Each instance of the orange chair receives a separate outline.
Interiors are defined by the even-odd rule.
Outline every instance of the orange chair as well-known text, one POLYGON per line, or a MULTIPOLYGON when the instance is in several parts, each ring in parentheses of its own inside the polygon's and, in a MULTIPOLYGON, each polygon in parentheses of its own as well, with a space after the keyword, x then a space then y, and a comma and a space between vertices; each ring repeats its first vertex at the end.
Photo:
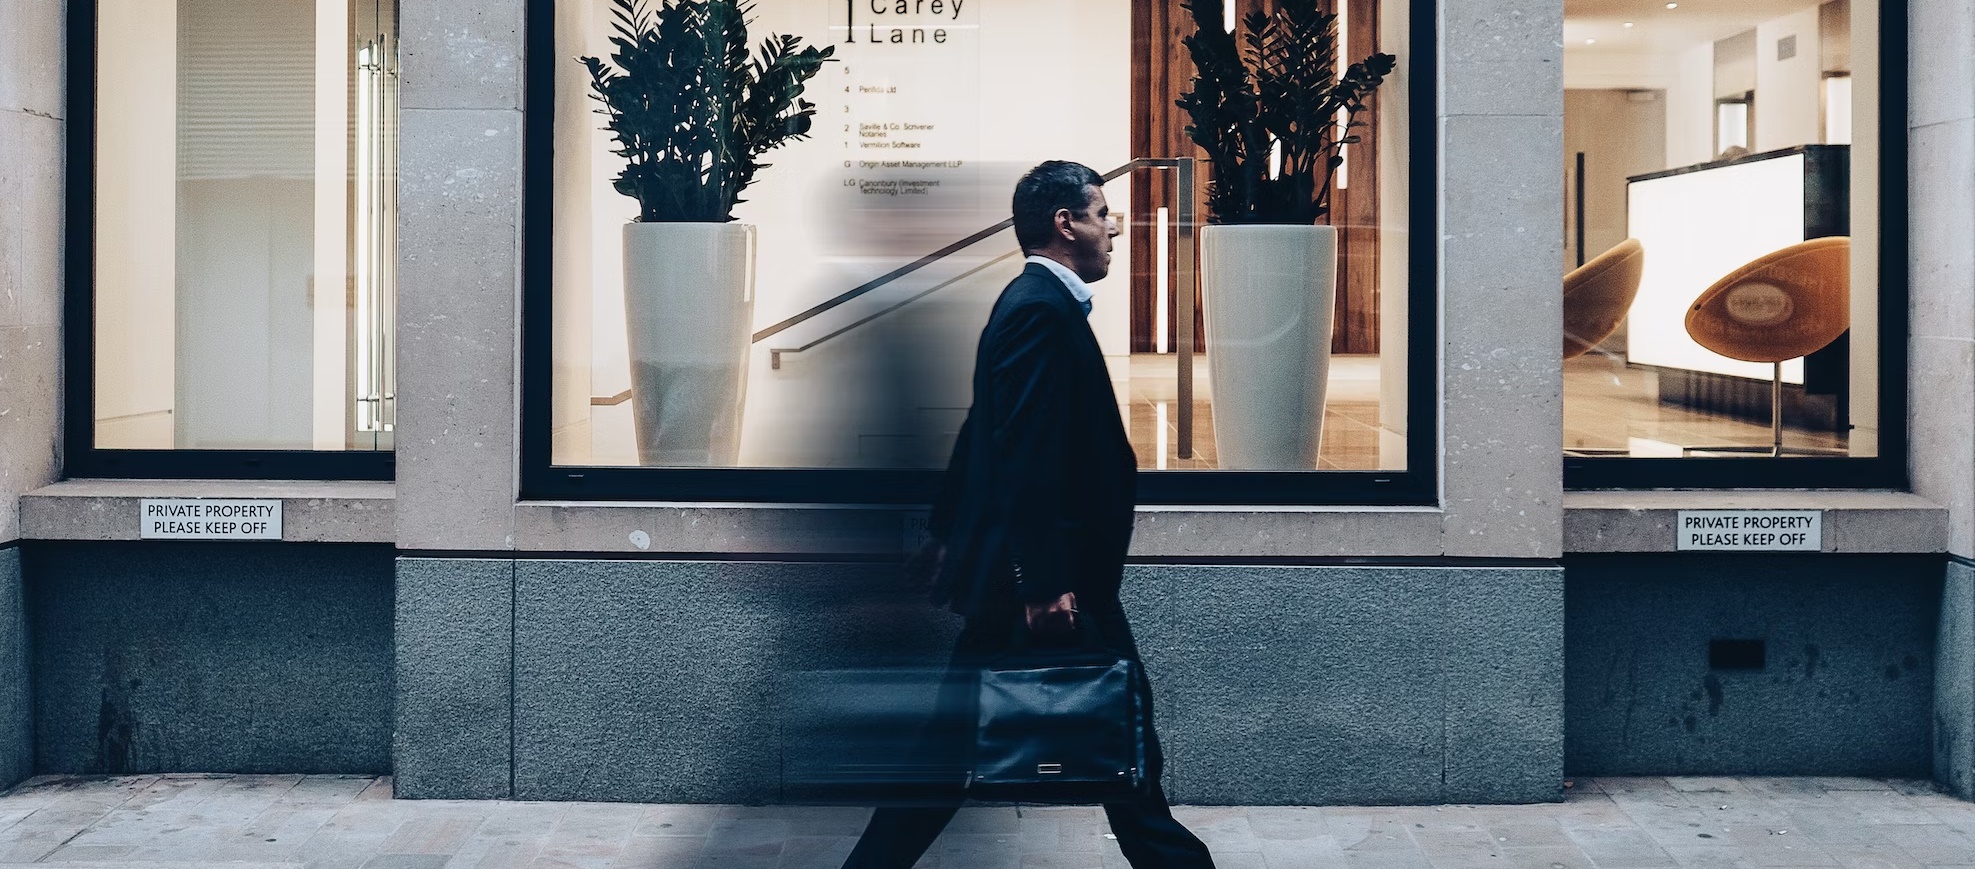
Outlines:
POLYGON ((1563 359, 1571 359, 1584 354, 1610 336, 1626 316, 1640 286, 1644 263, 1643 247, 1637 239, 1627 239, 1566 274, 1563 279, 1563 359))
POLYGON ((1773 456, 1782 456, 1782 362, 1820 350, 1842 335, 1849 326, 1850 249, 1848 236, 1813 239, 1764 255, 1723 277, 1696 298, 1685 319, 1686 332, 1702 347, 1734 360, 1772 363, 1772 443, 1766 447, 1696 447, 1689 450, 1711 451, 1766 452, 1773 456))

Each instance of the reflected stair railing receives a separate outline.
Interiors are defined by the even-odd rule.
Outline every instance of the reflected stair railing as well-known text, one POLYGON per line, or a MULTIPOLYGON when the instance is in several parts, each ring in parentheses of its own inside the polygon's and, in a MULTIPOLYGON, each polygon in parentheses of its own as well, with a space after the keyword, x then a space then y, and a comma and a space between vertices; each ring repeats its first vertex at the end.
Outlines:
MULTIPOLYGON (((1176 171, 1176 227, 1179 237, 1175 252, 1177 263, 1174 285, 1183 290, 1175 293, 1175 347, 1177 354, 1178 414, 1176 451, 1179 458, 1188 459, 1193 455, 1193 383, 1195 230, 1193 201, 1195 157, 1137 158, 1102 175, 1106 183, 1140 169, 1176 171)), ((759 343, 822 314, 979 243, 1012 227, 1012 218, 994 224, 883 275, 862 284, 752 334, 752 343, 759 343)), ((1001 255, 801 345, 769 348, 771 369, 780 370, 783 354, 804 352, 894 312, 1019 254, 1019 249, 1001 255)), ((1167 292, 1167 287, 1158 287, 1157 292, 1167 292)))

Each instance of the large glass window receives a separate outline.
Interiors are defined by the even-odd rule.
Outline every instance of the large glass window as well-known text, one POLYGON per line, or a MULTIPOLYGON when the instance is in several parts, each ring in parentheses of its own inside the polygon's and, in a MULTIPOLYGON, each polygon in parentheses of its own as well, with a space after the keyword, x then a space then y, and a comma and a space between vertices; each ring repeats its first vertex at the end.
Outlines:
MULTIPOLYGON (((93 137, 89 179, 93 278, 89 308, 94 351, 88 358, 90 399, 81 443, 72 444, 81 471, 113 469, 134 451, 374 453, 391 450, 394 413, 393 335, 398 67, 395 0, 97 0, 92 20, 80 24, 81 57, 93 57, 93 137)), ((169 467, 138 457, 142 467, 169 467)))
MULTIPOLYGON (((551 68, 533 62, 531 107, 552 94, 553 118, 534 113, 530 168, 551 220, 531 220, 533 264, 528 340, 543 391, 530 391, 531 491, 655 493, 666 485, 604 487, 616 468, 927 469, 943 467, 970 402, 975 344, 996 295, 1025 265, 1007 222, 1014 180, 1041 160, 1076 160, 1110 177, 1103 191, 1122 230, 1089 319, 1142 468, 1152 471, 1355 471, 1383 486, 1431 463, 1410 454, 1409 425, 1431 402, 1409 401, 1410 331, 1421 324, 1409 286, 1429 278, 1408 242, 1410 225, 1427 217, 1412 188, 1420 63, 1409 4, 1398 0, 1322 0, 1314 9, 1334 18, 1335 57, 1302 61, 1298 80, 1318 81, 1381 52, 1397 59, 1356 113, 1325 114, 1327 142, 1352 122, 1319 224, 1335 229, 1336 257, 1291 279, 1278 300, 1213 285, 1217 218, 1207 193, 1216 167, 1185 133, 1191 118, 1176 102, 1198 86, 1184 38, 1199 26, 1179 0, 760 0, 752 5, 746 45, 783 33, 830 53, 800 95, 815 110, 808 134, 767 151, 727 225, 685 207, 624 196, 627 161, 643 160, 658 185, 660 159, 632 156, 597 99, 597 75, 621 76, 623 11, 614 0, 536 0, 532 27, 551 68), (1298 433, 1295 444, 1259 449, 1252 418, 1298 433)), ((673 124, 705 108, 696 94, 728 73, 704 71, 676 28, 644 51, 667 58, 651 92, 651 123, 673 124)), ((1276 4, 1253 0, 1228 9, 1199 2, 1223 37, 1247 14, 1277 14, 1276 4)), ((714 157, 677 151, 665 157, 688 175, 715 175, 714 157)), ((1277 143, 1263 177, 1295 173, 1303 153, 1277 143)), ((1324 498, 1305 482, 1288 499, 1324 498)))
POLYGON ((1896 482, 1894 462, 1902 450, 1897 346, 1904 294, 1901 250, 1884 250, 1887 224, 1898 231, 1900 187, 1886 188, 1885 160, 1898 161, 1902 107, 1883 79, 1881 40, 1885 19, 1880 0, 1779 0, 1757 3, 1618 3, 1566 0, 1565 61, 1566 256, 1564 282, 1565 447, 1573 484, 1805 485, 1896 482), (1703 459, 1714 467, 1631 464, 1632 471, 1601 459, 1703 459))

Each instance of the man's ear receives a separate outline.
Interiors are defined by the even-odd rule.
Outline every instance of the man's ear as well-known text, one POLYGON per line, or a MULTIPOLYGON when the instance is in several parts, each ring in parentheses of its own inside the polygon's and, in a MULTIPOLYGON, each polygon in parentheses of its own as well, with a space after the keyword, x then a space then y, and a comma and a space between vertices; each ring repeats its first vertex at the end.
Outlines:
POLYGON ((1075 218, 1066 207, 1055 212, 1052 222, 1055 231, 1061 240, 1072 242, 1076 242, 1076 236, 1072 226, 1075 218))

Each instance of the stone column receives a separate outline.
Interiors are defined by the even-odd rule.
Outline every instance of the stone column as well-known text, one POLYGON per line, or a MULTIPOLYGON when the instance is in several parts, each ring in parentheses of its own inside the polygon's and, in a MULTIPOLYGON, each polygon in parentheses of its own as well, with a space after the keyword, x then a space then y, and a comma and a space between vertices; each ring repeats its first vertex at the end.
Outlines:
MULTIPOLYGON (((401 297, 398 310, 397 541, 400 550, 476 552, 511 550, 513 509, 518 489, 518 363, 525 0, 403 0, 399 257, 401 297)), ((397 572, 394 762, 397 792, 402 797, 506 798, 511 792, 512 561, 462 558, 399 558, 397 572)))
POLYGON ((0 787, 31 774, 33 757, 28 652, 19 549, 19 495, 55 481, 61 470, 61 319, 63 293, 65 130, 64 44, 65 4, 51 0, 0 0, 0 153, 8 156, 0 165, 0 787))
POLYGON ((1907 6, 1908 130, 1910 321, 1908 377, 1912 483, 1915 493, 1949 508, 1949 556, 1936 643, 1935 778, 1964 798, 1975 798, 1975 570, 1970 559, 1975 559, 1975 206, 1975 96, 1968 84, 1975 76, 1975 3, 1970 0, 1915 0, 1907 6))
MULTIPOLYGON (((1434 237, 1412 243, 1436 245, 1439 253, 1443 548, 1448 557, 1556 559, 1562 555, 1562 378, 1561 369, 1562 181, 1562 3, 1558 0, 1450 0, 1439 7, 1439 228, 1434 237)), ((1450 600, 1449 618, 1473 637, 1516 644, 1516 649, 1469 656, 1476 680, 1499 679, 1530 686, 1536 700, 1526 708, 1509 708, 1499 692, 1479 688, 1450 694, 1445 712, 1446 802, 1558 800, 1563 772, 1563 570, 1554 566, 1462 584, 1450 600), (1487 673, 1483 662, 1515 661, 1516 673, 1487 673)))

